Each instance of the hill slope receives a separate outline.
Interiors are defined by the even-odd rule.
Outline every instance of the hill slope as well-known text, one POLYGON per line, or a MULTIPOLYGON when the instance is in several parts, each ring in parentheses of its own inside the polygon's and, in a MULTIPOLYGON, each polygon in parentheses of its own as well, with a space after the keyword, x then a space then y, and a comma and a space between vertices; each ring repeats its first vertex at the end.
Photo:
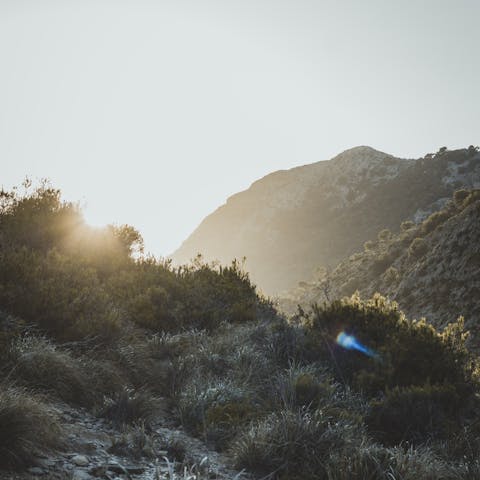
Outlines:
POLYGON ((225 204, 209 215, 172 256, 173 260, 180 264, 188 261, 200 252, 208 260, 218 259, 223 263, 246 256, 248 269, 253 279, 266 293, 273 294, 292 287, 301 280, 312 277, 314 267, 334 265, 360 248, 366 240, 373 237, 384 228, 396 230, 401 221, 409 218, 418 222, 442 207, 455 190, 462 186, 480 187, 480 164, 478 152, 472 148, 454 151, 440 150, 437 154, 414 160, 401 159, 363 146, 345 151, 329 161, 322 161, 285 171, 277 171, 252 184, 250 188, 229 198, 225 204))
POLYGON ((465 315, 466 327, 479 339, 480 305, 478 301, 480 290, 480 190, 469 192, 461 189, 444 209, 432 215, 419 225, 404 221, 401 233, 394 235, 387 231, 380 232, 377 239, 366 243, 363 252, 356 253, 343 261, 331 272, 326 271, 310 283, 303 283, 282 303, 285 310, 293 313, 298 303, 306 307, 312 303, 352 295, 357 289, 362 296, 368 297, 378 292, 398 302, 409 317, 418 318, 425 316, 439 327, 445 326, 459 315, 465 315))

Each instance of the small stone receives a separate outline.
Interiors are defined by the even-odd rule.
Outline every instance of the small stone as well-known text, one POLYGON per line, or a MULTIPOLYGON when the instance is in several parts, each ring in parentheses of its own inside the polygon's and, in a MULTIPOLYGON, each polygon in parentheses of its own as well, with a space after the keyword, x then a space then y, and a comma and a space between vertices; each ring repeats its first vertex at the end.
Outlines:
POLYGON ((104 477, 106 473, 107 469, 105 466, 97 466, 99 465, 92 467, 89 471, 90 474, 96 477, 104 477))
POLYGON ((28 472, 33 475, 41 476, 46 474, 46 471, 43 469, 39 467, 32 467, 28 469, 28 472))
POLYGON ((89 473, 85 471, 80 469, 76 469, 73 473, 72 476, 72 480, 89 480, 92 478, 89 474, 89 473))
POLYGON ((82 455, 76 455, 71 458, 71 462, 76 465, 79 466, 86 466, 89 464, 89 460, 86 456, 82 455))

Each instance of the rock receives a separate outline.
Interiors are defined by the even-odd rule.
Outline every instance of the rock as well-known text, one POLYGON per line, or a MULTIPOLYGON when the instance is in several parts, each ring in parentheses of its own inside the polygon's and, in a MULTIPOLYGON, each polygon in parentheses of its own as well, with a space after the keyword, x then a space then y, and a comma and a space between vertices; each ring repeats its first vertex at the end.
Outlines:
POLYGON ((107 471, 107 467, 103 466, 97 466, 99 465, 92 467, 89 472, 92 475, 96 477, 104 477, 107 471))
POLYGON ((114 463, 108 465, 108 471, 110 471, 112 472, 120 475, 128 473, 124 467, 118 464, 114 463))
POLYGON ((72 475, 72 480, 89 480, 92 478, 88 472, 84 470, 79 469, 75 469, 72 475))
POLYGON ((145 468, 140 466, 128 465, 130 466, 125 466, 125 470, 130 474, 135 475, 139 475, 144 473, 145 472, 145 468))
POLYGON ((76 465, 79 466, 86 466, 90 463, 88 458, 86 456, 82 455, 76 455, 71 458, 71 462, 76 465))
POLYGON ((32 467, 28 469, 28 472, 33 475, 40 476, 44 475, 47 473, 46 470, 43 469, 39 467, 32 467))

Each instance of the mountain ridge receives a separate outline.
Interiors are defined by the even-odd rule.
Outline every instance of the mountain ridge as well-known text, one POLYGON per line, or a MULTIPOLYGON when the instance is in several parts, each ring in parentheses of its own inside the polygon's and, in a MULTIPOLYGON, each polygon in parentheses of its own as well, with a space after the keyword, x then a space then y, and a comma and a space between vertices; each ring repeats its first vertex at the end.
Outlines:
POLYGON ((448 150, 444 149, 417 159, 402 159, 366 146, 350 148, 331 159, 271 173, 253 183, 248 189, 233 195, 221 206, 205 218, 202 222, 172 255, 173 262, 181 264, 187 262, 200 252, 207 261, 217 260, 227 264, 234 258, 247 258, 246 267, 254 281, 268 294, 277 294, 310 277, 317 266, 334 266, 342 259, 356 251, 366 241, 384 228, 396 229, 402 220, 409 219, 420 222, 431 213, 443 207, 455 190, 463 186, 474 188, 480 185, 480 163, 475 160, 477 153, 475 149, 448 150))

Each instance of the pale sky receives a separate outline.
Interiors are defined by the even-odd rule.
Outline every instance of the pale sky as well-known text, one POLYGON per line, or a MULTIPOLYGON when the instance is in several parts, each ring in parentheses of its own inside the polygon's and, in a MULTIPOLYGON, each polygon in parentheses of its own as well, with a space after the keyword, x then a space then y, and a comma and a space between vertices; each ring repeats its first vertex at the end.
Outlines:
POLYGON ((26 174, 34 178, 47 177, 64 192, 65 199, 83 202, 87 220, 93 224, 130 223, 142 232, 148 250, 157 255, 168 255, 186 238, 204 217, 233 195, 269 172, 329 158, 350 147, 364 144, 401 157, 418 157, 442 147, 457 148, 480 143, 480 0, 352 0, 348 1, 296 0, 29 0, 0 0, 0 184, 7 188, 20 183, 26 174))

